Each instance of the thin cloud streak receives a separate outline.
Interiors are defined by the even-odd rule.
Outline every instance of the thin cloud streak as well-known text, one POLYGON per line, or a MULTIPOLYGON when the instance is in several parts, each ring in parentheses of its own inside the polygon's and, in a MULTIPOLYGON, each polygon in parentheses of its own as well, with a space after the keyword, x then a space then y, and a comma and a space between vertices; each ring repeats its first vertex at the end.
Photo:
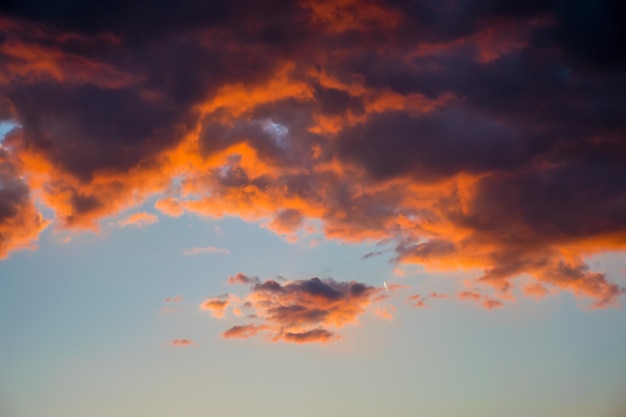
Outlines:
POLYGON ((183 250, 184 254, 189 256, 202 254, 213 254, 213 253, 230 255, 230 251, 226 249, 212 246, 208 246, 206 247, 196 247, 188 249, 183 250))
POLYGON ((192 340, 186 339, 174 339, 176 340, 172 340, 169 344, 174 347, 187 347, 191 346, 195 344, 192 340))
POLYGON ((151 213, 143 212, 139 212, 137 213, 131 214, 118 221, 118 225, 123 228, 127 227, 132 226, 140 228, 160 222, 157 216, 151 213))

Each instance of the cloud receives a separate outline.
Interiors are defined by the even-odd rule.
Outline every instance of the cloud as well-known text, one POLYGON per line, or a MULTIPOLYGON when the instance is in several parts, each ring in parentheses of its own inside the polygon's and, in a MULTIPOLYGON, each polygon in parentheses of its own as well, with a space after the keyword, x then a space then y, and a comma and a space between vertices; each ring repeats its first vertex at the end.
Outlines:
POLYGON ((154 207, 161 212, 171 217, 179 217, 184 213, 184 209, 180 202, 176 199, 172 198, 161 199, 156 201, 154 207))
POLYGON ((151 213, 143 212, 139 212, 127 216, 122 219, 118 221, 118 225, 123 228, 130 226, 138 227, 139 228, 159 222, 159 220, 157 216, 151 213))
POLYGON ((284 332, 274 338, 277 339, 282 339, 289 342, 299 343, 300 344, 316 342, 326 343, 336 337, 333 333, 325 329, 319 328, 300 332, 284 332))
POLYGON ((260 283, 260 279, 257 277, 249 277, 246 275, 242 273, 237 273, 237 274, 228 278, 228 282, 231 284, 255 284, 260 283))
MULTIPOLYGON (((207 299, 201 305, 201 309, 212 311, 214 316, 223 317, 225 309, 232 303, 235 308, 249 311, 248 317, 252 322, 234 326, 222 333, 224 338, 248 338, 264 331, 272 341, 282 341, 299 343, 320 342, 328 342, 339 337, 336 331, 347 325, 357 323, 359 318, 370 306, 382 290, 356 282, 338 282, 330 278, 326 279, 313 278, 305 280, 286 281, 282 284, 273 280, 262 281, 257 278, 250 278, 240 273, 228 279, 232 283, 248 285, 249 294, 240 299, 231 295, 224 295, 220 297, 207 299)), ((389 307, 381 314, 388 319, 393 307, 389 307)))
POLYGON ((475 291, 462 291, 457 294, 457 297, 462 300, 469 300, 473 301, 477 303, 483 307, 488 310, 499 308, 504 306, 503 302, 487 295, 481 294, 475 291))
POLYGON ((211 254, 212 253, 226 254, 230 254, 230 251, 226 249, 217 247, 209 246, 206 247, 196 247, 184 250, 183 253, 186 255, 211 254))
MULTIPOLYGON (((425 301, 429 299, 443 299, 448 298, 448 295, 446 294, 436 292, 432 292, 424 297, 420 294, 415 294, 409 297, 408 301, 413 303, 413 306, 422 308, 427 306, 425 301)), ((467 292, 463 292, 459 297, 461 299, 474 298, 474 293, 467 292)))
POLYGON ((13 161, 10 154, 0 146, 0 260, 6 258, 11 252, 26 249, 35 249, 39 233, 47 227, 50 223, 35 207, 31 191, 17 164, 18 161, 13 161))
POLYGON ((200 309, 204 311, 209 311, 213 316, 217 318, 221 318, 224 316, 226 308, 232 303, 228 295, 228 294, 216 297, 210 298, 205 299, 200 305, 200 309))
POLYGON ((195 343, 191 340, 187 339, 175 339, 170 342, 171 347, 172 346, 177 347, 187 347, 192 345, 195 343))
POLYGON ((374 314, 375 314, 380 317, 389 320, 393 320, 393 314, 396 310, 396 308, 392 306, 383 307, 382 306, 378 307, 374 310, 374 314))
POLYGON ((175 303, 182 302, 183 298, 181 295, 177 295, 173 297, 167 297, 163 300, 167 303, 175 303))
POLYGON ((534 297, 536 299, 540 299, 548 295, 548 291, 544 286, 539 283, 535 282, 536 283, 530 283, 523 287, 523 291, 526 295, 534 297))
MULTIPOLYGON (((592 254, 626 250, 626 184, 619 179, 626 177, 626 95, 625 56, 621 51, 626 32, 618 17, 624 6, 608 1, 582 1, 583 15, 560 1, 497 2, 490 0, 449 3, 403 0, 264 2, 197 2, 184 0, 171 7, 139 0, 68 4, 63 13, 54 13, 40 0, 2 5, 2 41, 0 45, 0 121, 11 120, 16 126, 2 142, 0 198, 0 257, 34 247, 40 233, 52 222, 56 233, 67 229, 98 230, 99 221, 138 207, 152 197, 159 212, 175 218, 185 213, 215 218, 233 216, 262 225, 292 241, 299 238, 299 231, 313 221, 326 238, 350 243, 387 242, 395 251, 396 271, 408 271, 408 264, 419 264, 429 271, 482 270, 473 286, 489 286, 503 299, 524 275, 549 292, 568 291, 597 309, 618 305, 624 289, 584 263, 592 254), (55 211, 53 221, 42 218, 38 203, 55 211)), ((525 293, 535 297, 541 292, 537 286, 525 293)))
POLYGON ((267 329, 267 326, 258 326, 251 324, 247 325, 237 325, 230 328, 223 333, 223 338, 240 338, 245 339, 254 336, 259 332, 267 329))

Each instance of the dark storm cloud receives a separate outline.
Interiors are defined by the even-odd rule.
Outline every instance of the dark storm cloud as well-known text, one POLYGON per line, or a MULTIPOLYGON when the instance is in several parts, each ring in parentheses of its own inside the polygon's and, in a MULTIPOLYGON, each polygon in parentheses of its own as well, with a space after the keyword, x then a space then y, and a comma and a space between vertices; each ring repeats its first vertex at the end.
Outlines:
MULTIPOLYGON (((590 270, 583 260, 591 254, 626 248, 626 89, 623 6, 614 1, 429 0, 181 1, 46 2, 26 0, 4 2, 0 8, 0 118, 21 125, 4 140, 0 216, 3 252, 30 247, 46 223, 36 211, 32 195, 41 196, 42 203, 54 209, 60 226, 97 229, 97 223, 157 194, 159 211, 176 216, 190 212, 209 216, 236 215, 296 240, 317 222, 326 237, 354 242, 375 241, 395 242, 398 262, 419 262, 435 268, 481 268, 479 280, 507 293, 516 276, 527 274, 537 281, 531 292, 541 294, 554 287, 591 297, 598 308, 616 303, 623 290, 604 275, 590 270)), ((366 288, 313 279, 285 284, 241 276, 230 281, 249 284, 254 294, 288 297, 298 294, 327 304, 370 293, 366 288)), ((330 310, 293 304, 258 313, 276 325, 289 313, 310 327, 272 331, 284 340, 328 339, 329 335, 315 332, 330 310)), ((236 300, 225 297, 207 300, 203 307, 220 316, 236 300)), ((232 335, 252 335, 261 329, 252 327, 233 330, 232 335)))
POLYGON ((338 143, 339 153, 347 159, 361 162, 373 176, 382 179, 410 174, 425 180, 447 176, 461 172, 483 172, 517 165, 520 141, 517 132, 493 120, 480 120, 479 116, 452 109, 415 118, 403 112, 382 113, 371 118, 365 123, 344 131, 338 143))
POLYGON ((182 112, 164 105, 155 105, 142 99, 137 92, 130 90, 115 90, 86 85, 71 87, 55 83, 41 83, 17 88, 7 94, 17 111, 17 117, 23 125, 24 146, 38 148, 50 156, 51 162, 84 179, 88 179, 92 172, 105 168, 123 171, 135 166, 141 159, 170 145, 179 123, 184 122, 182 112))

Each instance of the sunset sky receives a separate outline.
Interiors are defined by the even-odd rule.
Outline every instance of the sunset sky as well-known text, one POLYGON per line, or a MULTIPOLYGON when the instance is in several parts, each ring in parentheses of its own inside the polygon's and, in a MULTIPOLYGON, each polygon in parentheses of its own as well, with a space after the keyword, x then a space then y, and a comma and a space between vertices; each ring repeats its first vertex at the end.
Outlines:
POLYGON ((9 0, 0 6, 0 417, 289 417, 348 416, 371 417, 625 417, 626 410, 626 180, 626 42, 625 5, 610 0, 284 0, 78 1, 9 0))

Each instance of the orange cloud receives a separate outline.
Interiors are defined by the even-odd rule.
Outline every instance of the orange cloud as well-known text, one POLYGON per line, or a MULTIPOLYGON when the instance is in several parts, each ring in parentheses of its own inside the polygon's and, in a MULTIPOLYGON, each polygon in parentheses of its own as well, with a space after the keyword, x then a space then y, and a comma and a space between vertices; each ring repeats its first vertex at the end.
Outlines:
POLYGON ((0 144, 0 260, 5 258, 12 252, 26 249, 35 250, 38 236, 51 222, 47 219, 36 209, 31 191, 19 167, 18 162, 13 160, 8 152, 0 144))
POLYGON ((537 282, 535 282, 527 285, 523 287, 523 290, 526 295, 531 296, 537 299, 540 299, 544 297, 548 294, 548 291, 545 286, 537 282))
POLYGON ((118 225, 123 228, 125 227, 132 226, 139 227, 139 228, 156 223, 159 221, 158 217, 151 213, 143 212, 139 212, 130 215, 118 221, 118 225))
MULTIPOLYGON (((409 297, 407 301, 413 302, 413 306, 423 308, 421 307, 426 307, 425 301, 430 298, 435 299, 443 299, 448 297, 447 294, 444 294, 436 292, 431 292, 428 296, 423 296, 420 294, 415 294, 409 297)), ((477 295, 475 293, 466 291, 459 295, 459 298, 464 299, 473 298, 477 295)))
POLYGON ((389 320, 393 320, 393 314, 396 310, 396 308, 392 306, 388 306, 386 307, 377 307, 374 311, 375 314, 380 317, 389 320))
POLYGON ((228 278, 228 282, 231 284, 244 284, 259 283, 260 281, 258 277, 249 277, 246 275, 242 273, 237 273, 237 274, 228 278))
POLYGON ((241 338, 245 339, 254 336, 259 332, 267 329, 267 326, 258 326, 251 324, 247 325, 240 325, 234 326, 227 330, 223 333, 223 337, 227 339, 230 338, 241 338))
POLYGON ((457 297, 462 300, 471 300, 479 304, 488 310, 502 307, 504 305, 501 301, 488 296, 489 295, 483 295, 475 291, 464 291, 458 293, 457 297))
POLYGON ((12 22, 3 18, 3 33, 5 37, 0 47, 0 51, 4 56, 3 65, 0 69, 0 82, 7 82, 12 79, 19 78, 23 81, 33 82, 42 81, 52 81, 68 84, 76 84, 91 83, 109 88, 121 88, 126 87, 138 80, 137 76, 118 69, 114 65, 76 53, 69 52, 67 46, 73 44, 93 45, 97 44, 103 47, 114 46, 118 41, 115 37, 104 35, 91 37, 74 34, 59 34, 50 28, 42 29, 40 25, 12 22))
POLYGON ((161 212, 171 217, 179 217, 184 213, 184 209, 180 202, 176 199, 172 198, 161 199, 156 201, 154 207, 161 212))
MULTIPOLYGON (((312 278, 308 280, 287 281, 283 284, 272 280, 261 281, 257 279, 251 279, 242 273, 230 278, 230 283, 239 283, 249 285, 250 293, 236 303, 236 308, 251 310, 252 319, 261 321, 260 325, 250 323, 231 327, 222 336, 226 338, 247 338, 255 335, 261 331, 267 331, 270 339, 274 341, 283 341, 299 343, 318 342, 327 342, 336 338, 335 331, 347 325, 356 323, 359 316, 365 312, 381 290, 356 282, 339 282, 329 279, 312 278)), ((214 316, 221 317, 229 303, 229 295, 208 299, 201 305, 201 309, 214 311, 214 316)), ((393 307, 388 307, 382 315, 388 319, 393 307)))
POLYGON ((200 305, 200 309, 204 311, 209 311, 213 316, 217 318, 221 318, 224 316, 226 308, 231 304, 228 295, 222 295, 222 296, 210 298, 205 299, 200 305))
MULTIPOLYGON (((622 60, 601 47, 590 52, 586 43, 555 37, 554 25, 573 25, 554 10, 537 6, 519 18, 510 6, 469 8, 461 1, 442 6, 425 4, 419 14, 405 2, 308 0, 286 4, 239 8, 236 18, 218 19, 210 25, 147 22, 130 11, 123 22, 114 18, 106 25, 73 25, 50 16, 50 22, 36 23, 34 19, 0 17, 4 38, 0 48, 0 120, 13 120, 20 126, 3 140, 0 150, 0 259, 15 251, 34 248, 39 234, 47 227, 98 230, 98 223, 156 198, 155 209, 174 218, 186 213, 215 217, 232 216, 260 224, 293 241, 314 221, 326 238, 355 243, 383 242, 396 251, 396 275, 404 271, 402 264, 419 264, 431 272, 454 269, 483 271, 476 283, 491 286, 503 300, 522 275, 534 280, 523 291, 530 296, 542 296, 544 291, 568 291, 591 302, 593 309, 617 305, 625 290, 584 263, 594 253, 626 250, 625 187, 617 179, 625 177, 623 125, 626 104, 613 87, 625 82, 612 65, 622 60), (36 208, 41 204, 53 210, 56 218, 47 221, 36 208), (132 30, 134 18, 147 33, 140 35, 132 30), (606 111, 599 115, 596 103, 602 103, 606 111)), ((119 221, 122 226, 150 224, 157 216, 142 211, 119 221)), ((498 307, 499 300, 479 298, 486 308, 498 307)), ((309 327, 290 332, 295 334, 315 330, 309 327)))
POLYGON ((186 347, 190 346, 194 344, 194 342, 188 339, 175 339, 170 342, 170 345, 176 347, 186 347))

